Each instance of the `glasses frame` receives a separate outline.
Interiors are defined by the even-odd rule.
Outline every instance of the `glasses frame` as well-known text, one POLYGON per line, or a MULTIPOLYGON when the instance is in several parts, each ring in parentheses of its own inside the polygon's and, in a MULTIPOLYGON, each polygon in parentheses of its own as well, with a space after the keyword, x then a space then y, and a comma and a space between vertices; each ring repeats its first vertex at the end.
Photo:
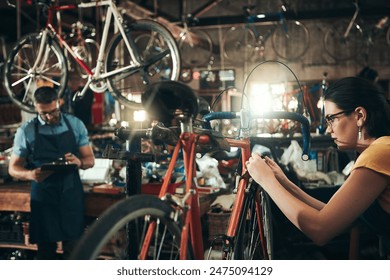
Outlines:
POLYGON ((341 115, 344 114, 349 114, 353 112, 355 110, 344 110, 334 114, 328 115, 325 116, 325 120, 328 126, 329 127, 333 127, 333 123, 334 119, 335 119, 341 115))

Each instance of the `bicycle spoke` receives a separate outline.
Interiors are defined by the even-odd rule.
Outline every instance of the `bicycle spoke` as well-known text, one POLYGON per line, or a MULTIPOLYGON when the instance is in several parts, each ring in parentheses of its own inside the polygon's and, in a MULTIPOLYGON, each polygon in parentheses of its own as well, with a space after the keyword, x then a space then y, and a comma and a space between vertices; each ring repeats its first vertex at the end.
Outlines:
POLYGON ((46 84, 51 86, 55 86, 58 91, 59 96, 63 95, 64 90, 67 85, 67 66, 60 46, 55 42, 53 38, 49 38, 45 44, 41 45, 42 33, 31 33, 21 38, 16 44, 10 53, 5 65, 4 78, 4 85, 11 100, 23 110, 31 113, 35 112, 32 96, 36 88, 46 84), (40 46, 44 46, 44 50, 39 51, 40 46), (39 61, 37 61, 39 55, 39 61))

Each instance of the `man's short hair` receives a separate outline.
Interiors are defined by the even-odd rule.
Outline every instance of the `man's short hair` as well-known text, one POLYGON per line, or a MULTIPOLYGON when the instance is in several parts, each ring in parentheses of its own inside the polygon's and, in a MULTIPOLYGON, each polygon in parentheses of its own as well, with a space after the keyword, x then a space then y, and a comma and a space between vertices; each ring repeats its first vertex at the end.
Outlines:
POLYGON ((53 102, 53 101, 57 101, 59 97, 57 91, 53 88, 48 86, 44 86, 39 88, 34 92, 34 102, 36 103, 45 104, 49 104, 53 102))

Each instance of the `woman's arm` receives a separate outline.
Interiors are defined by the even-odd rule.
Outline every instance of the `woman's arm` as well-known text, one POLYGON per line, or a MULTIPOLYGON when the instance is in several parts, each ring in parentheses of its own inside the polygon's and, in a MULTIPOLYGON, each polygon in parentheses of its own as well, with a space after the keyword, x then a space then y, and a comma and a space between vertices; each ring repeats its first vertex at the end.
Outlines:
POLYGON ((259 155, 252 155, 248 165, 248 170, 254 180, 258 182, 267 192, 276 204, 291 222, 318 245, 323 245, 349 227, 369 206, 383 191, 390 181, 388 177, 366 168, 359 168, 353 171, 341 188, 337 191, 326 205, 319 210, 304 201, 300 200, 280 184, 274 175, 271 169, 259 155))
POLYGON ((322 209, 325 205, 323 202, 311 196, 306 193, 300 188, 290 181, 278 164, 274 161, 268 157, 265 157, 264 159, 267 165, 270 167, 279 183, 287 190, 293 195, 300 200, 306 203, 314 208, 318 210, 322 209))

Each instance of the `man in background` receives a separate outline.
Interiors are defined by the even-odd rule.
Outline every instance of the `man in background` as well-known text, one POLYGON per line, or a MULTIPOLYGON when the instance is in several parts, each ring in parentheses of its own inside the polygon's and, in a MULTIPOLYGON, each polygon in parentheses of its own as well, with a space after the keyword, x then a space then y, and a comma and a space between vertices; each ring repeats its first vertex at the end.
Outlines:
POLYGON ((32 181, 31 196, 30 204, 31 208, 29 229, 30 243, 36 243, 38 248, 37 259, 57 259, 57 242, 62 241, 65 258, 78 238, 82 235, 84 228, 84 193, 78 170, 91 168, 94 164, 94 155, 89 142, 87 129, 81 120, 67 113, 61 113, 59 100, 55 88, 45 86, 37 89, 34 95, 34 102, 37 116, 23 124, 16 132, 12 153, 9 165, 9 174, 17 179, 32 181), (71 170, 64 170, 54 171, 41 169, 42 164, 56 161, 68 164, 72 164, 75 168, 71 170))

